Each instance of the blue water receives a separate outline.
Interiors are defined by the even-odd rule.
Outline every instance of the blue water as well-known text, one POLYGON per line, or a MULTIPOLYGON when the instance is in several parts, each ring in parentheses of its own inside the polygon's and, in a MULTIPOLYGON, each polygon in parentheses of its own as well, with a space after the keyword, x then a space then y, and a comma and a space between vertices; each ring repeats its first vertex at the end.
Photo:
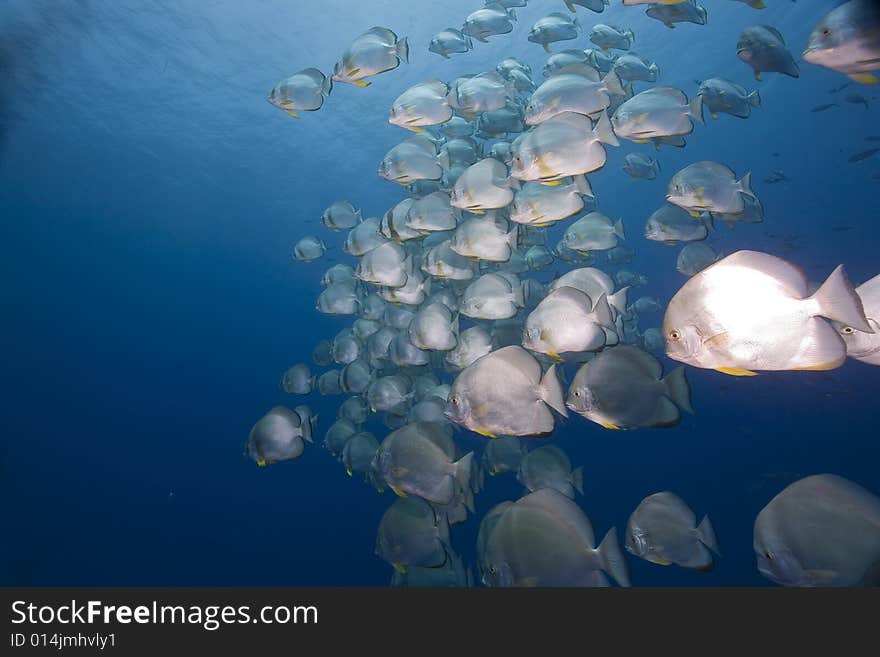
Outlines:
MULTIPOLYGON (((319 444, 342 398, 312 395, 305 401, 322 416, 317 441, 299 460, 259 469, 241 453, 252 423, 275 404, 298 404, 277 383, 286 367, 309 358, 313 345, 351 323, 313 310, 322 271, 337 261, 354 262, 340 251, 343 236, 322 228, 319 213, 334 200, 347 197, 369 216, 379 215, 402 198, 402 190, 374 173, 387 149, 410 135, 386 121, 395 96, 416 82, 490 70, 505 56, 521 57, 539 76, 546 53, 525 38, 535 19, 565 7, 561 1, 531 0, 513 30, 448 61, 426 50, 432 33, 460 23, 479 1, 152 0, 6 1, 0 9, 0 184, 3 381, 0 409, 0 584, 388 585, 392 569, 373 555, 376 525, 394 494, 378 495, 358 477, 351 477, 319 444), (375 24, 410 37, 411 61, 361 89, 338 83, 322 110, 294 121, 265 101, 276 81, 310 65, 326 72, 353 38, 375 24), (326 257, 309 265, 291 262, 290 246, 305 233, 320 234, 330 247, 326 257)), ((621 23, 636 31, 635 51, 659 63, 660 82, 694 94, 697 80, 720 75, 761 93, 763 104, 747 121, 724 115, 695 128, 686 148, 660 151, 661 173, 655 181, 632 181, 619 170, 626 152, 654 150, 627 142, 609 150, 606 168, 589 176, 605 215, 623 218, 637 255, 630 268, 647 274, 650 283, 639 291, 667 301, 685 280, 674 268, 677 250, 639 237, 645 220, 661 203, 671 173, 698 159, 722 160, 741 175, 749 171, 765 209, 765 224, 718 227, 709 242, 724 254, 745 247, 788 257, 820 281, 842 262, 855 284, 878 274, 876 206, 880 160, 847 163, 848 155, 872 146, 863 137, 879 132, 876 89, 853 85, 837 95, 828 93, 847 78, 802 62, 799 80, 768 72, 760 83, 735 53, 736 36, 748 24, 769 23, 781 30, 796 56, 816 20, 833 5, 821 0, 770 0, 762 12, 729 0, 706 0, 708 25, 679 24, 674 31, 615 0, 602 16, 580 8, 580 21, 621 23), (856 90, 870 100, 870 110, 842 99, 856 90), (790 182, 762 183, 773 169, 783 169, 790 182), (819 114, 809 108, 834 100, 838 106, 819 114)), ((744 379, 688 368, 696 412, 674 429, 610 432, 573 415, 552 437, 585 472, 586 495, 578 499, 601 537, 612 524, 622 531, 631 512, 648 493, 671 489, 713 520, 723 555, 708 574, 628 559, 635 585, 765 585, 752 555, 752 526, 756 513, 785 485, 809 473, 834 472, 880 492, 876 416, 878 369, 851 361, 830 373, 779 373, 744 379)), ((453 546, 473 568, 476 530, 483 511, 523 491, 511 475, 488 480, 475 517, 452 529, 453 546)), ((485 440, 462 430, 456 440, 479 453, 485 440)), ((553 51, 591 45, 583 37, 551 46, 553 51)))

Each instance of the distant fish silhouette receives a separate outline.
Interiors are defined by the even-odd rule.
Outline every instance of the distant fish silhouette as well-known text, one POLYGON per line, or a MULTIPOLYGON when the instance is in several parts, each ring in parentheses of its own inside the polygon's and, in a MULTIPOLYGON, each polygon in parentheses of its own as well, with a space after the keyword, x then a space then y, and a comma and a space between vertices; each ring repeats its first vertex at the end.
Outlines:
POLYGON ((848 158, 848 162, 853 163, 862 161, 871 157, 879 151, 880 151, 880 148, 873 148, 854 154, 848 158))
POLYGON ((813 112, 820 112, 825 111, 833 107, 837 107, 839 105, 836 103, 829 103, 820 105, 814 107, 809 111, 813 112))

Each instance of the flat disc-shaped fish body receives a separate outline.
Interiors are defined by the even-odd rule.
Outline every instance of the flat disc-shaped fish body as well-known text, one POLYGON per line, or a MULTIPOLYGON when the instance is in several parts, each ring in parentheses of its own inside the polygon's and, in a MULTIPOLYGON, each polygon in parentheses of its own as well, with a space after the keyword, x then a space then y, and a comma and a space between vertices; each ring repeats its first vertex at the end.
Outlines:
POLYGON ((322 107, 324 97, 329 95, 333 84, 320 70, 313 68, 307 68, 279 82, 271 91, 267 100, 273 105, 295 116, 295 111, 316 111, 322 107))
POLYGON ((662 22, 669 28, 674 28, 674 24, 680 22, 688 22, 704 26, 707 22, 707 10, 696 2, 696 0, 683 0, 682 2, 671 4, 667 3, 663 4, 653 4, 646 9, 646 15, 662 22))
POLYGON ((516 193, 510 209, 510 221, 524 225, 545 226, 573 216, 583 210, 585 206, 584 195, 593 198, 592 190, 584 176, 575 176, 571 183, 551 186, 536 182, 526 182, 516 193))
POLYGON ((532 27, 527 37, 529 41, 540 44, 549 52, 549 44, 554 42, 574 39, 578 37, 580 30, 580 25, 578 19, 566 15, 560 12, 554 12, 539 19, 532 27))
POLYGON ((757 25, 746 28, 741 34, 737 44, 737 54, 741 60, 753 67, 756 79, 760 79, 760 72, 778 72, 793 77, 799 77, 799 69, 793 57, 786 47, 781 33, 774 27, 767 25, 757 25))
POLYGON ((592 299, 598 300, 604 294, 609 304, 616 312, 626 313, 628 289, 624 288, 615 293, 615 281, 604 272, 598 269, 590 267, 584 267, 569 271, 552 282, 548 287, 548 293, 560 287, 567 286, 580 290, 592 299))
POLYGON ((598 350, 606 345, 606 329, 612 329, 613 325, 611 310, 604 296, 599 297, 594 305, 590 297, 581 291, 574 288, 562 286, 555 289, 546 296, 526 318, 523 339, 523 346, 530 350, 550 355, 554 358, 561 358, 561 354, 577 353, 598 350))
POLYGON ((343 200, 332 203, 322 214, 322 224, 328 228, 335 231, 354 228, 362 219, 360 212, 349 201, 343 200))
POLYGON ((471 280, 476 274, 476 264, 471 260, 455 252, 451 247, 451 241, 447 239, 441 243, 429 248, 425 253, 421 267, 422 271, 437 279, 464 280, 471 280))
POLYGON ((347 420, 356 425, 364 424, 369 416, 369 405, 363 397, 357 396, 353 396, 341 404, 338 413, 338 418, 347 420))
POLYGON ((624 161, 623 171, 632 178, 650 180, 656 178, 659 171, 659 164, 656 158, 639 153, 630 153, 625 156, 624 161))
POLYGON ((420 349, 440 351, 447 351, 453 349, 457 343, 458 322, 453 320, 452 312, 444 305, 440 303, 431 303, 419 309, 413 318, 408 329, 409 341, 420 349))
POLYGON ((399 39, 393 31, 382 27, 374 27, 355 39, 334 67, 333 80, 361 86, 367 86, 364 78, 397 68, 401 61, 406 62, 408 58, 408 38, 399 39))
POLYGON ((459 30, 452 28, 447 28, 435 34, 431 39, 429 43, 428 50, 447 58, 450 54, 467 52, 474 47, 470 38, 459 30))
POLYGON ((388 435, 380 446, 378 457, 379 470, 388 485, 404 494, 416 495, 434 503, 447 504, 452 501, 457 487, 469 490, 474 453, 469 452, 458 461, 453 461, 446 446, 451 439, 442 427, 430 422, 417 422, 404 426, 388 435))
POLYGON ((430 352, 420 348, 413 344, 408 335, 408 332, 402 330, 395 337, 389 346, 389 352, 388 357, 390 361, 399 367, 416 367, 426 365, 430 362, 430 352))
POLYGON ((462 315, 476 319, 494 320, 508 319, 516 315, 518 308, 523 307, 523 302, 521 288, 518 283, 500 272, 485 274, 469 284, 462 294, 459 309, 462 315))
POLYGON ((606 153, 602 144, 618 145, 606 112, 602 113, 594 128, 588 116, 569 112, 565 112, 552 117, 516 139, 512 146, 513 158, 511 166, 511 176, 524 181, 551 181, 596 171, 606 163, 606 153))
POLYGON ((645 59, 634 53, 624 53, 615 60, 613 67, 614 72, 620 80, 631 81, 636 81, 655 82, 659 74, 659 70, 656 64, 645 59))
POLYGON ((370 470, 371 464, 379 446, 378 442, 371 432, 359 432, 351 437, 344 445, 342 457, 342 461, 346 469, 349 474, 354 473, 367 474, 370 470))
POLYGON ((739 193, 743 203, 743 211, 736 213, 721 213, 715 212, 711 213, 712 221, 724 223, 728 228, 732 228, 736 223, 761 223, 764 219, 763 205, 758 198, 747 194, 739 193))
POLYGON ((404 414, 408 409, 408 405, 412 398, 411 389, 411 382, 408 377, 401 375, 388 375, 376 379, 367 387, 365 396, 374 411, 388 411, 393 413, 404 414))
POLYGON ((869 72, 880 70, 880 6, 872 0, 849 0, 831 11, 822 18, 810 36, 803 57, 805 61, 822 66, 849 75, 858 82, 875 85, 879 80, 869 72))
POLYGON ((606 216, 598 212, 590 212, 567 227, 563 237, 563 243, 570 249, 581 251, 599 251, 613 248, 618 245, 618 240, 624 237, 623 225, 620 221, 616 223, 606 216))
POLYGON ((457 166, 467 167, 477 162, 480 158, 480 148, 473 139, 467 138, 454 138, 446 141, 441 148, 441 152, 445 152, 450 163, 450 167, 457 166))
POLYGON ((449 531, 445 519, 437 515, 431 505, 420 497, 407 497, 398 499, 384 512, 378 527, 375 552, 382 559, 400 571, 405 571, 409 566, 438 567, 444 564, 447 558, 447 548, 449 541, 449 531))
POLYGON ((440 180, 444 172, 443 160, 439 157, 434 143, 422 135, 417 135, 393 147, 385 156, 379 166, 378 175, 390 181, 404 186, 418 180, 440 180))
POLYGON ((478 433, 491 436, 504 435, 516 436, 543 435, 552 432, 555 422, 549 406, 564 411, 561 388, 553 365, 543 376, 539 362, 521 346, 512 345, 487 354, 463 370, 453 382, 446 413, 449 419, 478 433))
POLYGON ((857 295, 841 266, 836 269, 813 295, 809 295, 807 279, 802 270, 786 260, 764 253, 752 251, 738 251, 708 267, 687 281, 668 304, 663 326, 667 356, 695 366, 716 369, 733 374, 750 374, 757 370, 832 369, 842 364, 846 356, 846 345, 838 333, 825 318, 847 324, 858 330, 872 332, 857 295))
POLYGON ((675 369, 666 379, 662 379, 662 366, 656 358, 636 347, 629 345, 620 345, 602 352, 579 369, 572 382, 567 399, 567 407, 588 419, 609 429, 674 426, 681 418, 680 409, 691 411, 690 400, 690 391, 682 368, 675 369))
POLYGON ((494 213, 483 216, 475 216, 464 221, 455 229, 450 242, 452 250, 465 257, 494 262, 506 262, 517 245, 518 228, 515 224, 511 226, 510 222, 494 213))
POLYGON ((543 71, 544 77, 551 77, 555 75, 572 73, 581 75, 594 82, 600 79, 599 72, 590 64, 591 60, 584 50, 576 49, 569 49, 554 54, 547 58, 543 71))
POLYGON ((677 258, 676 265, 677 271, 687 276, 693 276, 705 269, 719 259, 719 254, 710 246, 701 242, 693 242, 685 245, 680 252, 677 258))
POLYGON ((467 118, 474 119, 484 112, 502 109, 513 96, 514 91, 513 84, 501 76, 498 72, 494 70, 470 77, 461 77, 452 82, 447 97, 448 105, 455 109, 457 113, 467 118))
POLYGON ((404 248, 398 243, 388 241, 360 257, 356 271, 357 278, 368 283, 389 287, 400 287, 406 284, 408 275, 411 270, 411 261, 404 248))
POLYGON ((340 377, 341 371, 337 369, 331 369, 321 374, 317 380, 317 387, 320 394, 324 396, 331 395, 338 395, 343 393, 340 382, 340 377))
MULTIPOLYGON (((503 501, 490 509, 484 514, 481 520, 478 532, 476 548, 477 556, 477 565, 480 581, 488 587, 490 579, 489 565, 486 561, 486 548, 492 532, 498 521, 506 510, 515 503, 512 501, 503 501)), ((486 444, 488 446, 502 441, 505 439, 499 439, 486 444)))
POLYGON ((572 471, 571 463, 567 455, 558 447, 551 445, 547 445, 535 449, 523 456, 517 472, 517 479, 531 492, 545 488, 551 488, 560 492, 570 498, 574 500, 576 490, 583 495, 582 478, 582 468, 572 471))
POLYGON ((386 242, 386 238, 379 234, 380 219, 375 217, 371 217, 356 225, 348 234, 343 249, 345 253, 357 257, 362 255, 386 242))
POLYGON ((442 134, 452 138, 460 138, 471 137, 474 132, 474 123, 463 117, 457 116, 453 116, 449 121, 441 125, 439 129, 442 134))
POLYGON ((451 206, 470 211, 482 211, 505 207, 510 204, 514 197, 514 193, 505 165, 492 158, 486 158, 468 167, 457 180, 451 194, 451 206))
POLYGON ((634 35, 632 30, 606 24, 599 23, 594 25, 589 35, 589 40, 600 48, 606 51, 613 49, 629 50, 634 41, 634 35))
POLYGON ((754 196, 749 186, 750 174, 745 175, 742 180, 737 180, 734 172, 724 164, 711 161, 701 161, 690 165, 674 174, 669 184, 666 197, 668 201, 690 211, 704 211, 724 213, 738 213, 744 210, 743 194, 754 196))
POLYGON ((244 454, 261 466, 298 458, 304 451, 303 429, 300 415, 282 406, 275 406, 255 424, 249 433, 244 454))
POLYGON ((340 418, 328 428, 324 440, 324 445, 333 456, 341 456, 346 442, 354 435, 358 432, 357 426, 351 421, 345 418, 340 418))
MULTIPOLYGON (((531 270, 536 271, 544 269, 553 263, 555 259, 551 251, 545 245, 532 245, 525 254, 525 258, 528 263, 531 270)), ((530 284, 539 284, 539 282, 529 278, 530 284)), ((541 288, 539 293, 543 293, 543 288, 541 288)), ((524 296, 525 298, 525 289, 524 296)))
POLYGON ((292 250, 292 256, 294 260, 302 262, 309 262, 320 258, 325 252, 327 247, 319 237, 310 235, 302 238, 295 244, 292 250))
POLYGON ((450 92, 445 82, 438 80, 429 80, 419 83, 406 90, 391 104, 391 112, 388 118, 389 123, 411 130, 429 125, 440 125, 452 118, 452 109, 446 99, 446 94, 450 92))
POLYGON ((851 326, 835 323, 846 344, 848 356, 866 363, 874 365, 880 365, 880 274, 856 288, 856 292, 860 297, 866 318, 874 333, 868 333, 857 330, 851 326))
POLYGON ((460 333, 457 346, 446 355, 446 362, 455 367, 462 369, 472 363, 479 358, 490 352, 492 348, 491 337, 483 328, 477 326, 465 330, 460 333))
POLYGON ((308 395, 311 391, 313 380, 308 364, 297 364, 288 369, 284 374, 282 378, 282 387, 287 394, 308 395))
POLYGON ((833 474, 818 474, 798 480, 774 497, 757 516, 754 527, 754 546, 758 569, 765 577, 781 585, 802 587, 880 585, 880 498, 853 482, 833 474))
POLYGON ((575 5, 584 7, 598 13, 602 13, 606 7, 610 4, 609 0, 564 0, 565 3, 570 12, 575 12, 575 5))
POLYGON ((711 114, 714 119, 718 113, 724 113, 741 118, 749 117, 753 108, 760 107, 761 101, 758 91, 749 92, 741 86, 726 79, 720 78, 709 78, 701 82, 698 93, 702 98, 703 105, 711 114))
POLYGON ((674 87, 658 86, 644 91, 627 100, 616 109, 611 120, 616 135, 630 140, 643 141, 655 138, 690 134, 694 129, 692 119, 702 122, 702 101, 698 95, 691 102, 682 91, 674 87))
POLYGON ((597 115, 610 105, 610 93, 622 94, 623 90, 615 73, 609 73, 603 80, 592 80, 582 75, 574 74, 559 74, 549 78, 531 96, 525 112, 525 124, 536 125, 564 112, 572 112, 590 116, 597 115))
POLYGON ((713 565, 713 558, 709 548, 718 551, 713 528, 706 517, 698 528, 695 514, 682 499, 673 493, 665 491, 650 495, 643 500, 631 515, 627 525, 625 546, 627 551, 648 561, 662 565, 676 564, 682 567, 699 570, 710 570, 713 565))
POLYGON ((484 448, 482 464, 489 474, 494 476, 506 472, 518 472, 521 462, 527 451, 524 444, 520 438, 511 436, 505 436, 487 442, 484 448))
POLYGON ((623 586, 629 586, 626 564, 613 527, 598 549, 594 547, 595 538, 590 521, 577 504, 554 489, 546 488, 529 494, 498 512, 487 529, 482 559, 485 584, 494 587, 535 587, 608 586, 607 572, 623 586))
POLYGON ((490 36, 510 33, 513 29, 513 24, 516 16, 501 5, 485 7, 474 12, 467 16, 461 32, 485 43, 490 36))

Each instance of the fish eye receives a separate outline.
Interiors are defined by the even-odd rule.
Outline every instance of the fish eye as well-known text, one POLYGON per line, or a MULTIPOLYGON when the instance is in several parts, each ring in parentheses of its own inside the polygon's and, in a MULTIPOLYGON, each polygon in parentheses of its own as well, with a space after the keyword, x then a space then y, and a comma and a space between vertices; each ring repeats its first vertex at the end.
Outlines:
POLYGON ((580 390, 576 390, 575 389, 574 394, 576 397, 580 397, 581 396, 581 392, 580 390))
POLYGON ((848 326, 844 326, 842 330, 843 333, 849 335, 854 333, 855 331, 852 327, 848 326))
POLYGON ((488 569, 491 574, 495 574, 497 571, 494 565, 495 564, 490 564, 488 568, 488 569))
POLYGON ((827 27, 824 27, 821 32, 823 36, 830 36, 831 32, 831 29, 827 27))
POLYGON ((675 329, 670 332, 669 337, 674 341, 678 341, 680 340, 682 336, 680 331, 676 329, 675 329))

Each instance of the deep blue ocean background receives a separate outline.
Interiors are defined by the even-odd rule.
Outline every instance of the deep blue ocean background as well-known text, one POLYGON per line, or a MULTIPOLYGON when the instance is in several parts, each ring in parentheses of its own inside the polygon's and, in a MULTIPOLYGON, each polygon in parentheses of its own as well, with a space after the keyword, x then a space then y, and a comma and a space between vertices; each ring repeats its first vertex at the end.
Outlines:
MULTIPOLYGON (((506 55, 531 63, 537 83, 546 53, 525 38, 534 21, 552 11, 566 11, 561 0, 531 0, 513 30, 448 61, 426 50, 431 34, 462 22, 480 0, 248 0, 8 0, 0 6, 0 185, 3 384, 0 405, 0 583, 8 585, 387 585, 393 570, 373 554, 376 526, 394 493, 379 494, 343 469, 320 444, 343 398, 312 395, 305 400, 321 416, 315 444, 297 461, 259 468, 241 454, 252 424, 275 404, 301 404, 278 387, 285 368, 309 359, 314 343, 350 325, 352 318, 322 316, 314 308, 322 272, 336 262, 355 262, 340 250, 343 237, 320 226, 320 214, 333 200, 348 198, 368 216, 382 215, 405 191, 375 175, 385 151, 411 134, 387 123, 388 108, 397 95, 416 82, 490 70, 506 55), (337 83, 322 110, 294 121, 265 101, 276 81, 310 65, 327 72, 352 39, 377 24, 410 38, 411 62, 377 77, 365 90, 337 83), (290 246, 308 232, 320 235, 331 249, 310 265, 291 261, 290 246)), ((626 152, 654 150, 622 140, 603 170, 589 176, 605 215, 623 218, 637 257, 629 267, 649 277, 639 292, 667 301, 686 279, 675 270, 676 249, 642 239, 644 220, 661 204, 670 175, 689 163, 712 158, 751 176, 767 215, 764 224, 718 227, 708 241, 724 254, 746 247, 781 255, 803 266, 819 282, 842 262, 856 285, 879 273, 877 206, 880 159, 849 163, 850 154, 875 146, 880 90, 855 84, 836 94, 828 91, 848 81, 843 75, 802 62, 799 80, 767 72, 759 83, 736 55, 737 35, 749 24, 772 24, 798 58, 816 21, 835 4, 821 0, 769 0, 763 12, 730 0, 706 0, 708 25, 680 24, 673 30, 614 0, 602 15, 578 8, 581 23, 619 23, 636 31, 634 51, 659 63, 662 83, 695 94, 698 80, 718 75, 760 92, 764 105, 745 120, 725 115, 697 126, 685 149, 663 148, 658 155, 663 170, 655 181, 632 181, 619 170, 626 152), (762 181, 779 168, 790 180, 772 185, 762 181), (854 91, 869 99, 869 108, 843 100, 854 91), (838 105, 822 113, 810 109, 831 101, 838 105)), ((600 537, 614 524, 620 531, 643 496, 670 489, 714 522, 723 555, 712 572, 700 573, 629 559, 633 585, 770 585, 755 569, 751 530, 757 512, 786 485, 805 475, 832 471, 880 493, 877 397, 880 368, 850 361, 835 371, 767 374, 743 380, 689 367, 695 412, 674 429, 609 432, 574 415, 551 438, 585 469, 585 495, 578 498, 600 537)), ((475 517, 452 528, 453 546, 471 568, 478 521, 489 507, 523 492, 511 474, 488 480, 475 517)), ((461 431, 456 439, 479 454, 486 439, 461 431)), ((585 35, 550 48, 590 47, 585 35)))

